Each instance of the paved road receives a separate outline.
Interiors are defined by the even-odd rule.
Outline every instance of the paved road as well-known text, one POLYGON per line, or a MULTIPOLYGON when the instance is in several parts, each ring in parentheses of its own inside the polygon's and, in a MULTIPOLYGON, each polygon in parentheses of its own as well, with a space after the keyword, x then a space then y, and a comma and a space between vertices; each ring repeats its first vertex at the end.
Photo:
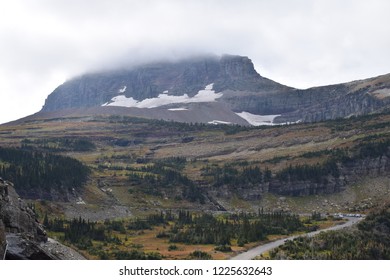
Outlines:
POLYGON ((250 260, 261 254, 262 254, 283 244, 284 244, 284 242, 288 240, 292 240, 298 237, 305 236, 306 236, 310 237, 318 234, 322 232, 333 230, 338 230, 344 228, 349 227, 363 219, 364 218, 351 217, 347 217, 348 221, 346 223, 339 225, 334 226, 329 228, 316 231, 308 233, 297 235, 282 239, 277 240, 251 249, 243 253, 237 255, 231 258, 231 260, 250 260))

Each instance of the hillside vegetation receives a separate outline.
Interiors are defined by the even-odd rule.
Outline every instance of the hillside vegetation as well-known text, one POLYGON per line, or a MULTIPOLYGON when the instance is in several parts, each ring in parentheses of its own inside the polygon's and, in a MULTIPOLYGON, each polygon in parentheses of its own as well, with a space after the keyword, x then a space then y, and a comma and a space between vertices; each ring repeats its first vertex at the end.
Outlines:
MULTIPOLYGON (((33 167, 27 174, 26 167, 15 170, 17 162, 2 159, 2 167, 5 177, 15 181, 22 180, 23 188, 34 188, 39 173, 41 188, 59 186, 77 188, 85 184, 83 199, 87 206, 117 204, 132 208, 135 213, 147 209, 175 208, 221 210, 240 208, 270 206, 270 195, 296 197, 319 195, 328 195, 348 191, 349 187, 369 177, 386 177, 389 171, 390 114, 385 113, 319 123, 269 127, 246 127, 226 125, 189 124, 116 116, 72 117, 26 121, 0 126, 0 144, 4 149, 17 148, 13 153, 31 159, 25 163, 33 167), (86 165, 91 171, 86 182, 86 165), (73 161, 66 157, 71 157, 79 161, 73 161), (22 179, 24 173, 29 179, 22 179)), ((28 192, 21 192, 24 197, 39 198, 28 192)))
POLYGON ((271 259, 322 259, 345 260, 360 260, 365 259, 369 260, 390 259, 390 206, 389 204, 374 211, 358 224, 356 229, 348 230, 325 232, 311 238, 305 237, 300 237, 291 241, 288 241, 283 245, 271 251, 269 255, 271 259))
POLYGON ((60 199, 66 197, 69 192, 80 190, 87 180, 89 172, 89 168, 76 159, 65 156, 23 149, 9 148, 4 148, 0 147, 0 177, 13 182, 16 190, 23 197, 33 198, 60 199))
POLYGON ((162 212, 132 219, 105 220, 104 222, 95 222, 87 221, 81 218, 69 220, 59 218, 49 219, 46 213, 43 223, 52 235, 64 242, 74 245, 92 258, 105 259, 171 259, 176 257, 191 259, 205 258, 209 259, 216 258, 225 258, 232 255, 236 251, 241 250, 248 244, 267 241, 271 236, 286 235, 298 232, 309 232, 317 229, 319 223, 315 216, 309 217, 303 221, 299 216, 281 212, 265 213, 261 211, 257 213, 222 214, 216 215, 186 211, 179 211, 175 213, 171 211, 162 212), (199 247, 204 249, 199 251, 199 247))

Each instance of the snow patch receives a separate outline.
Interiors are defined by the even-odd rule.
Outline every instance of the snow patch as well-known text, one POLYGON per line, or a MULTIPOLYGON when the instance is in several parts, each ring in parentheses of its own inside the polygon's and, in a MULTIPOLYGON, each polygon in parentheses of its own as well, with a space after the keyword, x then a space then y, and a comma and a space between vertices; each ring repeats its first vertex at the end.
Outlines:
MULTIPOLYGON (((187 93, 181 96, 172 96, 165 93, 161 94, 155 98, 150 98, 139 101, 136 100, 131 97, 127 98, 126 96, 122 95, 117 96, 111 99, 109 102, 102 104, 102 106, 117 106, 126 107, 149 108, 153 108, 171 104, 178 104, 209 102, 213 102, 224 95, 221 93, 216 93, 213 89, 213 84, 208 84, 204 90, 200 90, 194 97, 189 97, 187 93)), ((123 88, 126 89, 126 86, 123 88)))
POLYGON ((162 92, 165 94, 168 94, 169 92, 170 91, 166 90, 162 92))
POLYGON ((244 119, 249 123, 254 126, 269 125, 279 125, 274 123, 273 124, 274 119, 281 115, 258 115, 252 114, 244 111, 240 113, 235 113, 239 116, 244 119))
POLYGON ((213 88, 214 83, 211 84, 207 85, 206 84, 205 90, 208 91, 212 90, 213 88))
POLYGON ((188 109, 186 108, 171 108, 167 110, 171 111, 188 111, 188 109))
POLYGON ((118 90, 118 93, 124 93, 126 91, 127 87, 128 86, 124 86, 124 87, 118 90))
POLYGON ((103 106, 113 106, 130 107, 136 107, 138 101, 132 98, 133 97, 128 98, 124 95, 120 95, 115 97, 114 97, 108 102, 102 105, 103 106))
POLYGON ((282 115, 258 115, 252 114, 244 111, 240 113, 236 113, 236 115, 237 115, 244 119, 249 123, 254 126, 259 126, 266 125, 270 126, 277 125, 287 125, 300 123, 302 120, 295 121, 295 122, 275 123, 273 122, 276 117, 280 116, 282 115))
POLYGON ((196 103, 205 102, 213 102, 217 99, 223 96, 223 94, 221 93, 215 93, 215 92, 213 89, 212 91, 213 87, 214 83, 207 85, 204 90, 202 90, 198 91, 198 94, 191 98, 190 97, 190 101, 188 103, 192 102, 196 103))
POLYGON ((212 124, 216 125, 221 124, 233 124, 230 122, 215 120, 214 120, 209 122, 208 123, 208 124, 212 124))
POLYGON ((181 96, 171 96, 167 94, 158 94, 160 95, 156 98, 151 98, 145 99, 137 103, 136 107, 141 108, 153 108, 171 104, 180 103, 187 103, 187 101, 191 98, 186 94, 185 94, 181 96))

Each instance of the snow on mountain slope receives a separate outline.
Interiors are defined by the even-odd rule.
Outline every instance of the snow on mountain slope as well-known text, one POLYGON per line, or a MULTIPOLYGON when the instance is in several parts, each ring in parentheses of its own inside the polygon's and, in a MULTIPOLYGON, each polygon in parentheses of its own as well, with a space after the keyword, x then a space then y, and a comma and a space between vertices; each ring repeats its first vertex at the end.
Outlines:
POLYGON ((179 108, 169 108, 168 111, 188 111, 188 109, 186 108, 181 107, 179 108))
POLYGON ((248 122, 250 124, 254 126, 262 126, 283 125, 287 125, 294 124, 302 122, 302 120, 298 120, 294 122, 274 122, 275 118, 280 116, 282 115, 258 115, 252 114, 244 111, 240 113, 234 113, 237 115, 248 122))
MULTIPOLYGON (((141 101, 136 100, 131 97, 127 97, 124 95, 120 95, 112 98, 111 101, 103 104, 100 106, 116 106, 125 107, 148 108, 154 108, 166 105, 182 103, 192 103, 213 102, 224 95, 221 93, 216 93, 213 89, 213 84, 208 84, 204 90, 200 90, 194 97, 190 97, 186 94, 179 96, 170 95, 166 93, 159 94, 157 98, 148 98, 141 101)), ((123 88, 125 91, 126 87, 123 88)))
POLYGON ((120 96, 113 97, 110 102, 105 103, 100 106, 112 106, 129 107, 137 107, 138 101, 132 98, 133 97, 128 98, 124 95, 118 95, 120 96))
POLYGON ((250 124, 254 126, 269 125, 275 125, 275 123, 273 122, 276 117, 281 116, 279 115, 258 115, 252 114, 244 111, 240 113, 236 113, 236 115, 237 115, 244 119, 250 124))
POLYGON ((233 124, 230 122, 215 120, 214 120, 207 123, 210 124, 216 124, 214 125, 223 124, 233 124))

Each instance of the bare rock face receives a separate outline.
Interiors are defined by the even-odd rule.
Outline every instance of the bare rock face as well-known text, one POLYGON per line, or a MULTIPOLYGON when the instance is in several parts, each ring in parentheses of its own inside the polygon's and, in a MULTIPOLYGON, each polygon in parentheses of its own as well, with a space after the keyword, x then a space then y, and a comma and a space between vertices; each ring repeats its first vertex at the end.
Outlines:
POLYGON ((19 197, 15 191, 11 183, 0 178, 0 242, 1 246, 0 252, 5 249, 5 240, 7 240, 8 247, 7 254, 7 258, 22 259, 33 259, 37 258, 42 259, 52 259, 46 253, 40 250, 39 243, 47 241, 47 236, 42 226, 38 222, 34 213, 19 197), (6 239, 3 238, 5 234, 6 239))

